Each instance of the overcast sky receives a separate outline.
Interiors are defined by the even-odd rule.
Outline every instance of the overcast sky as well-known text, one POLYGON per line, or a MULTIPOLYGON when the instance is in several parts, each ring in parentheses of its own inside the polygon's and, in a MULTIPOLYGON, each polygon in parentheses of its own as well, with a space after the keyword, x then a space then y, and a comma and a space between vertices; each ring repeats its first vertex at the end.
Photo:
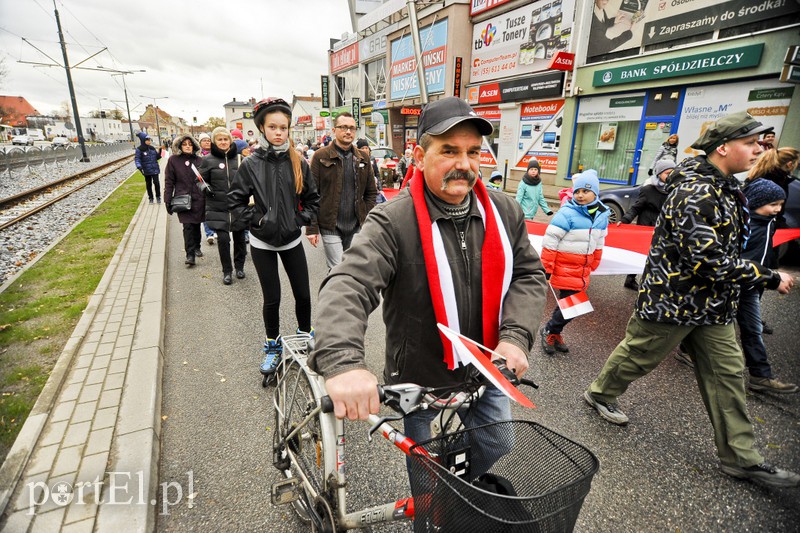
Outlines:
MULTIPOLYGON (((330 40, 352 30, 346 0, 252 0, 248 2, 234 2, 202 0, 169 0, 150 2, 95 0, 56 0, 71 65, 76 64, 105 47, 109 48, 80 66, 147 71, 125 76, 132 117, 135 121, 151 101, 139 95, 170 98, 158 101, 158 105, 170 114, 189 120, 195 115, 202 124, 211 116, 224 116, 223 105, 233 99, 245 100, 251 97, 280 96, 290 101, 293 96, 320 95, 320 75, 328 71, 327 56, 330 40)), ((0 82, 0 95, 24 96, 41 114, 48 114, 70 99, 64 68, 36 67, 18 60, 51 63, 51 59, 24 42, 23 37, 62 65, 53 0, 0 0, 0 53, 5 59, 7 74, 0 82)), ((112 109, 115 104, 101 98, 119 101, 117 105, 125 109, 121 77, 102 72, 73 69, 72 76, 81 117, 99 108, 112 109)))

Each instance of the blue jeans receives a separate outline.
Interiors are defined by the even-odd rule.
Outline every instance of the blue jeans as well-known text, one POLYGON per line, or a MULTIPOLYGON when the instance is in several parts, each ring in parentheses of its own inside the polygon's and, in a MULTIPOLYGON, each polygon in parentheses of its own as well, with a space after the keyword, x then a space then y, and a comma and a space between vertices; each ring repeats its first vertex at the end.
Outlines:
POLYGON ((326 262, 329 270, 341 263, 343 252, 347 250, 351 245, 354 236, 357 232, 357 231, 350 235, 332 234, 322 234, 321 236, 326 257, 326 262))
POLYGON ((210 236, 214 235, 215 232, 204 222, 203 225, 205 233, 206 238, 208 238, 210 236))
MULTIPOLYGON (((470 409, 459 410, 458 414, 467 429, 495 422, 510 420, 511 416, 510 402, 507 396, 494 386, 489 385, 477 404, 470 409)), ((479 442, 472 443, 472 458, 471 477, 476 478, 488 471, 498 459, 509 452, 513 446, 513 440, 508 438, 508 432, 497 432, 487 431, 482 433, 484 439, 479 442)), ((404 431, 405 435, 418 443, 431 439, 431 422, 440 412, 436 410, 429 409, 408 415, 404 420, 404 431)), ((407 457, 407 467, 410 472, 411 457, 407 457)))
POLYGON ((763 330, 760 301, 764 289, 742 287, 737 315, 737 320, 740 330, 742 349, 744 353, 746 365, 751 376, 768 378, 773 379, 773 375, 762 336, 763 330))

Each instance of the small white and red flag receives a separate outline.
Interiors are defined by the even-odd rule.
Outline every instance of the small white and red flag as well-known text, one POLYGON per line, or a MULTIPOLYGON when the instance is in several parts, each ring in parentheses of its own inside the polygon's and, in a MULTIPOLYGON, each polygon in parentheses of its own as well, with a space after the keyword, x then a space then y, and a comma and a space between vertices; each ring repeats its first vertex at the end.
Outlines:
POLYGON ((594 310, 585 291, 580 292, 561 299, 558 299, 557 302, 562 314, 565 319, 571 319, 581 315, 589 313, 594 310))
POLYGON ((457 364, 472 364, 494 385, 508 397, 525 407, 534 408, 534 404, 509 381, 492 362, 490 357, 482 352, 485 351, 496 355, 504 359, 505 357, 440 323, 437 323, 438 328, 451 342, 456 356, 458 359, 457 364))

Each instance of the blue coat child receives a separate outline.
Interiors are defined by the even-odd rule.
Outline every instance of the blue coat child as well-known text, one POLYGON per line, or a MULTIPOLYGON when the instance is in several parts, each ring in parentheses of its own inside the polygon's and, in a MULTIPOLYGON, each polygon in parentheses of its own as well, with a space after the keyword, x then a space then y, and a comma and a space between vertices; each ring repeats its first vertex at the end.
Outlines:
POLYGON ((159 179, 160 167, 158 161, 161 156, 160 151, 152 145, 152 139, 146 132, 139 132, 137 135, 142 143, 135 149, 135 162, 136 168, 145 176, 147 195, 148 193, 149 203, 153 204, 154 198, 154 193, 158 203, 161 204, 161 193, 159 179))

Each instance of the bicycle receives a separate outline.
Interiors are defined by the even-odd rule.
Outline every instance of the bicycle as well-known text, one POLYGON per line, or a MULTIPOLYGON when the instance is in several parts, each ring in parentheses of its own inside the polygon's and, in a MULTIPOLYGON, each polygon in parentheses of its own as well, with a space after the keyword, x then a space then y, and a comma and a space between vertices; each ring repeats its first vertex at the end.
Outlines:
POLYGON ((272 505, 291 504, 302 521, 310 525, 312 531, 331 532, 358 529, 398 520, 414 520, 414 531, 559 532, 572 530, 600 461, 588 449, 534 422, 515 420, 498 422, 468 429, 449 428, 458 410, 468 408, 486 389, 483 383, 466 383, 457 389, 440 390, 409 384, 379 386, 380 401, 396 413, 389 416, 370 415, 369 439, 377 432, 410 458, 411 497, 348 512, 346 497, 344 422, 335 418, 332 403, 326 395, 323 378, 307 368, 306 335, 283 337, 283 358, 276 372, 276 386, 273 398, 276 416, 273 441, 273 463, 285 479, 272 485, 272 505), (432 425, 432 439, 417 444, 390 424, 411 413, 429 408, 441 411, 432 425), (470 446, 470 441, 493 438, 506 445, 491 447, 470 446))

